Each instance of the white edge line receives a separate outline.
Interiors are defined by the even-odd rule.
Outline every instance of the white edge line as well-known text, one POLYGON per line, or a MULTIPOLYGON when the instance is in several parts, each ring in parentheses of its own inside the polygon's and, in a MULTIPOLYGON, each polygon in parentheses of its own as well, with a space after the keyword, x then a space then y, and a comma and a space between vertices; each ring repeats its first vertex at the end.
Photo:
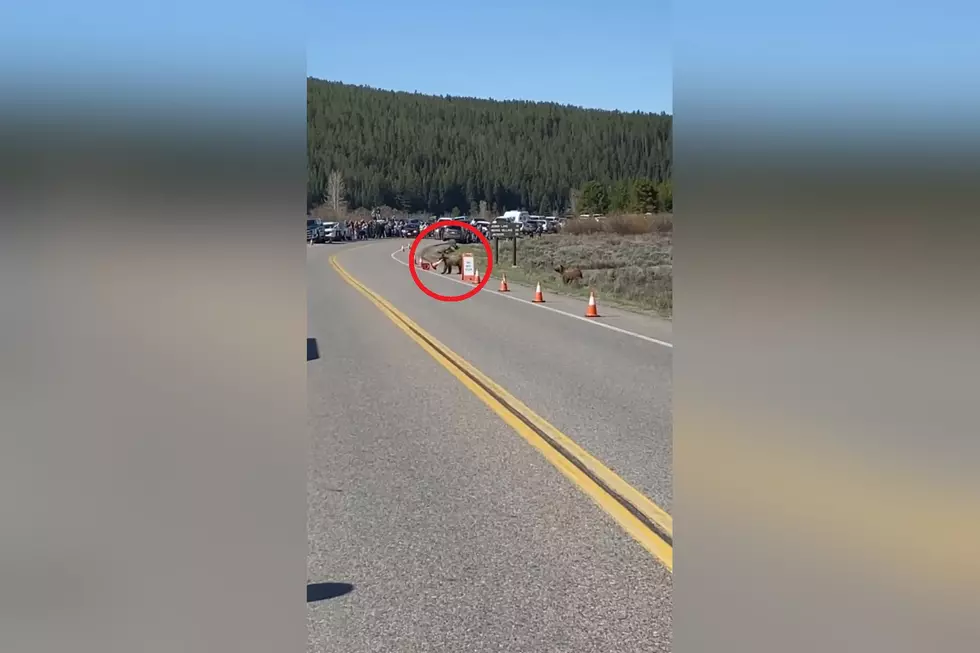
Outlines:
MULTIPOLYGON (((608 324, 596 321, 551 307, 520 298, 513 295, 490 292, 491 295, 510 299, 579 320, 587 324, 604 328, 673 349, 673 344, 608 324)), ((463 281, 456 279, 451 275, 444 275, 428 270, 418 268, 418 272, 427 272, 457 283, 471 287, 471 285, 463 281)), ((396 258, 395 254, 403 252, 396 249, 390 256, 392 260, 407 267, 409 263, 396 258)))

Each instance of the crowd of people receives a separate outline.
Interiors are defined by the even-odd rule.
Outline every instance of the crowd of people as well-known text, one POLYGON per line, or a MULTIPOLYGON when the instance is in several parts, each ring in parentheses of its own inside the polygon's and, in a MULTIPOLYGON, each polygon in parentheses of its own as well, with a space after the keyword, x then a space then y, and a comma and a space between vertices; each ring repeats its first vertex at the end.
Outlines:
MULTIPOLYGON (((388 218, 390 219, 362 219, 347 221, 347 238, 351 240, 358 240, 401 237, 403 227, 407 224, 408 220, 388 218)), ((429 237, 435 237, 434 233, 429 237)))
POLYGON ((358 240, 382 238, 400 237, 401 221, 391 220, 356 220, 349 223, 351 240, 358 240))

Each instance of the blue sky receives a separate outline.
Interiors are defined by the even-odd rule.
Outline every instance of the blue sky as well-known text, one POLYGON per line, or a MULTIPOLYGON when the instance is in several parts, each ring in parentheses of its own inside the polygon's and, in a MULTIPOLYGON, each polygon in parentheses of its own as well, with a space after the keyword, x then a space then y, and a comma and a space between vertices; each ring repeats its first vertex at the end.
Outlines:
POLYGON ((414 0, 307 0, 307 72, 316 77, 383 88, 436 94, 547 101, 626 111, 672 112, 672 91, 670 5, 664 0, 414 0))
POLYGON ((686 0, 673 6, 665 0, 168 0, 28 0, 0 6, 0 86, 17 77, 33 89, 45 83, 60 95, 70 90, 108 98, 111 87, 140 89, 117 96, 128 103, 150 99, 184 100, 188 86, 198 95, 246 99, 233 102, 239 110, 277 101, 285 110, 302 112, 301 82, 303 73, 351 83, 429 93, 543 100, 622 110, 708 112, 715 116, 808 115, 826 123, 828 114, 862 111, 879 124, 913 119, 925 126, 924 113, 940 112, 946 119, 930 121, 935 125, 976 124, 976 62, 980 60, 980 40, 976 35, 980 6, 975 0, 944 0, 928 5, 908 0, 811 0, 803 2, 686 0))

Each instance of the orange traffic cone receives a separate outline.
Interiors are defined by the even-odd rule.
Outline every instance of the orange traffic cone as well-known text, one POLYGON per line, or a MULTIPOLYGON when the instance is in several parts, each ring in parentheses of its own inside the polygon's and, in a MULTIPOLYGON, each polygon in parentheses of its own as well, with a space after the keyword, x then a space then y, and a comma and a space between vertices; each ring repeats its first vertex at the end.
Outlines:
POLYGON ((476 268, 475 271, 475 279, 473 283, 476 285, 479 285, 481 281, 480 274, 478 268, 476 268))
POLYGON ((499 290, 499 292, 509 292, 509 288, 506 280, 506 276, 507 275, 503 274, 499 290))
POLYGON ((590 295, 585 317, 600 317, 597 311, 597 307, 595 298, 594 291, 590 291, 590 295))
POLYGON ((534 303, 544 303, 545 301, 543 297, 541 289, 540 282, 538 282, 537 285, 534 298, 532 301, 534 303))

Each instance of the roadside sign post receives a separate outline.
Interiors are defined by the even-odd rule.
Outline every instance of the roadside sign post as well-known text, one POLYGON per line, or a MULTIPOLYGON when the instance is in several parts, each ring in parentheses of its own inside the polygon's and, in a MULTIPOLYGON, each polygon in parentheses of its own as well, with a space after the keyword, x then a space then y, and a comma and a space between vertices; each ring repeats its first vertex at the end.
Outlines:
POLYGON ((467 253, 462 255, 462 281, 477 282, 474 258, 472 254, 467 253))
POLYGON ((512 252, 512 266, 517 267, 517 230, 515 224, 506 222, 502 223, 495 222, 490 225, 490 235, 495 239, 495 246, 494 263, 499 265, 499 239, 505 240, 509 239, 513 241, 512 252))

